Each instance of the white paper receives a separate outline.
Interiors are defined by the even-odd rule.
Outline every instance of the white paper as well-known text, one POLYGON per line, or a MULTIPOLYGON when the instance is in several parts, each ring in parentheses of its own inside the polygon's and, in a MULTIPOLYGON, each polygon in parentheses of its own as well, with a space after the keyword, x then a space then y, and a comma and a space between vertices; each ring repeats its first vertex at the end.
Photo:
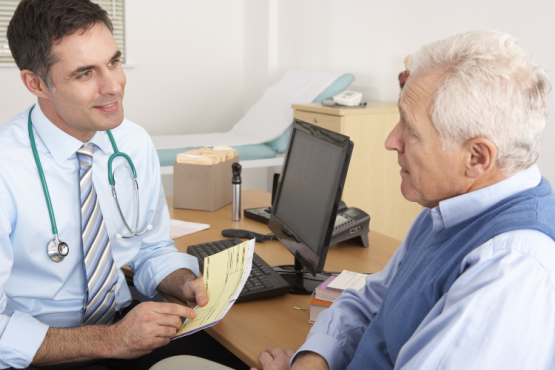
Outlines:
POLYGON ((171 219, 171 238, 174 239, 187 235, 200 231, 210 228, 210 224, 205 224, 189 222, 178 220, 171 219))
POLYGON ((367 275, 359 273, 344 270, 326 287, 332 290, 343 291, 347 289, 352 288, 358 290, 364 287, 367 275))

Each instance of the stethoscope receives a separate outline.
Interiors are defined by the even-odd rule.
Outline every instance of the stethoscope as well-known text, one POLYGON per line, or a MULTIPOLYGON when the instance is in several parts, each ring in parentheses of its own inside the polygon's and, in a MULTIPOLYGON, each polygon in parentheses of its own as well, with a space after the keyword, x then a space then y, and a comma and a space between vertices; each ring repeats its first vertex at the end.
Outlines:
MULTIPOLYGON (((139 222, 139 190, 136 172, 133 162, 128 155, 119 151, 111 132, 107 129, 106 133, 108 134, 114 152, 108 160, 108 179, 112 189, 112 194, 116 201, 117 207, 124 223, 131 235, 127 235, 115 234, 116 239, 127 238, 131 238, 135 236, 140 236, 153 228, 149 223, 144 231, 137 233, 139 222), (129 164, 132 170, 134 179, 136 196, 137 210, 135 229, 132 230, 126 221, 119 203, 115 187, 115 183, 112 171, 112 161, 119 156, 125 158, 129 164)), ((57 227, 49 193, 47 184, 38 153, 34 137, 31 116, 34 106, 30 110, 28 118, 28 127, 31 146, 45 196, 50 218, 54 239, 47 244, 47 252, 50 258, 55 262, 60 262, 69 254, 69 246, 64 242, 59 240, 57 227)))

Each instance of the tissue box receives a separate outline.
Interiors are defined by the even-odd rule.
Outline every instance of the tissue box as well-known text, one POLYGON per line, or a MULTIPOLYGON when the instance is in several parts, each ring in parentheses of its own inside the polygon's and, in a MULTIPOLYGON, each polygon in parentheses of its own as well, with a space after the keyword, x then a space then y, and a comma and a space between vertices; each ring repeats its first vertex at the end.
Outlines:
POLYGON ((214 211, 232 202, 232 164, 240 161, 238 156, 234 158, 214 165, 206 165, 181 163, 174 162, 174 168, 173 179, 174 183, 173 192, 173 207, 187 209, 207 211, 214 211))

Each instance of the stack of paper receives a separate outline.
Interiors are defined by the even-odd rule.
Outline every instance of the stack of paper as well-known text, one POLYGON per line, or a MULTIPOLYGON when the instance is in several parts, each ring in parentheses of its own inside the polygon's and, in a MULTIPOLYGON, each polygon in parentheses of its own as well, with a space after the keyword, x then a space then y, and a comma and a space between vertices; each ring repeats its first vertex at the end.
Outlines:
POLYGON ((339 291, 343 291, 347 289, 352 288, 358 290, 364 287, 367 275, 359 273, 343 270, 339 276, 327 285, 327 289, 339 291))
POLYGON ((309 323, 313 324, 316 320, 319 314, 329 307, 335 300, 341 296, 342 292, 346 289, 353 288, 358 290, 364 287, 366 278, 367 275, 343 270, 339 276, 331 276, 322 283, 316 288, 313 296, 310 301, 310 318, 309 323))
POLYGON ((332 302, 318 299, 314 296, 313 296, 310 301, 310 316, 309 323, 314 324, 319 314, 332 305, 332 302))
POLYGON ((335 279, 336 279, 336 276, 331 276, 322 283, 316 287, 315 292, 315 298, 319 300, 327 301, 328 302, 332 302, 340 296, 342 292, 341 291, 331 290, 327 288, 330 283, 335 279))
POLYGON ((174 239, 187 235, 200 231, 207 229, 211 226, 207 224, 188 222, 183 221, 171 219, 171 238, 174 239))
POLYGON ((224 162, 231 159, 235 158, 237 155, 237 150, 230 147, 224 146, 221 146, 213 148, 201 148, 198 150, 192 150, 182 153, 178 154, 176 158, 177 163, 199 164, 204 165, 212 165, 224 162))

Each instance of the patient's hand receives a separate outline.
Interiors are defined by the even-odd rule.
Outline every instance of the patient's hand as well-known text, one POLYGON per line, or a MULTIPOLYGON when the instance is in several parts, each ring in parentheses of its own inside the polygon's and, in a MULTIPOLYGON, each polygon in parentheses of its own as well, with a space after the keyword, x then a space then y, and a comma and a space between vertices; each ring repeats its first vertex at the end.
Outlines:
MULTIPOLYGON (((295 354, 296 351, 292 349, 269 348, 265 351, 262 351, 259 356, 259 361, 262 366, 264 370, 288 370, 291 357, 295 354)), ((254 367, 250 370, 256 370, 254 367)))
MULTIPOLYGON (((262 351, 259 356, 259 361, 264 370, 289 370, 289 363, 292 357, 297 352, 291 349, 269 348, 265 351, 262 351)), ((292 369, 309 369, 330 370, 327 361, 317 353, 305 351, 298 354, 293 364, 292 369)), ((257 370, 253 368, 250 370, 257 370)))

